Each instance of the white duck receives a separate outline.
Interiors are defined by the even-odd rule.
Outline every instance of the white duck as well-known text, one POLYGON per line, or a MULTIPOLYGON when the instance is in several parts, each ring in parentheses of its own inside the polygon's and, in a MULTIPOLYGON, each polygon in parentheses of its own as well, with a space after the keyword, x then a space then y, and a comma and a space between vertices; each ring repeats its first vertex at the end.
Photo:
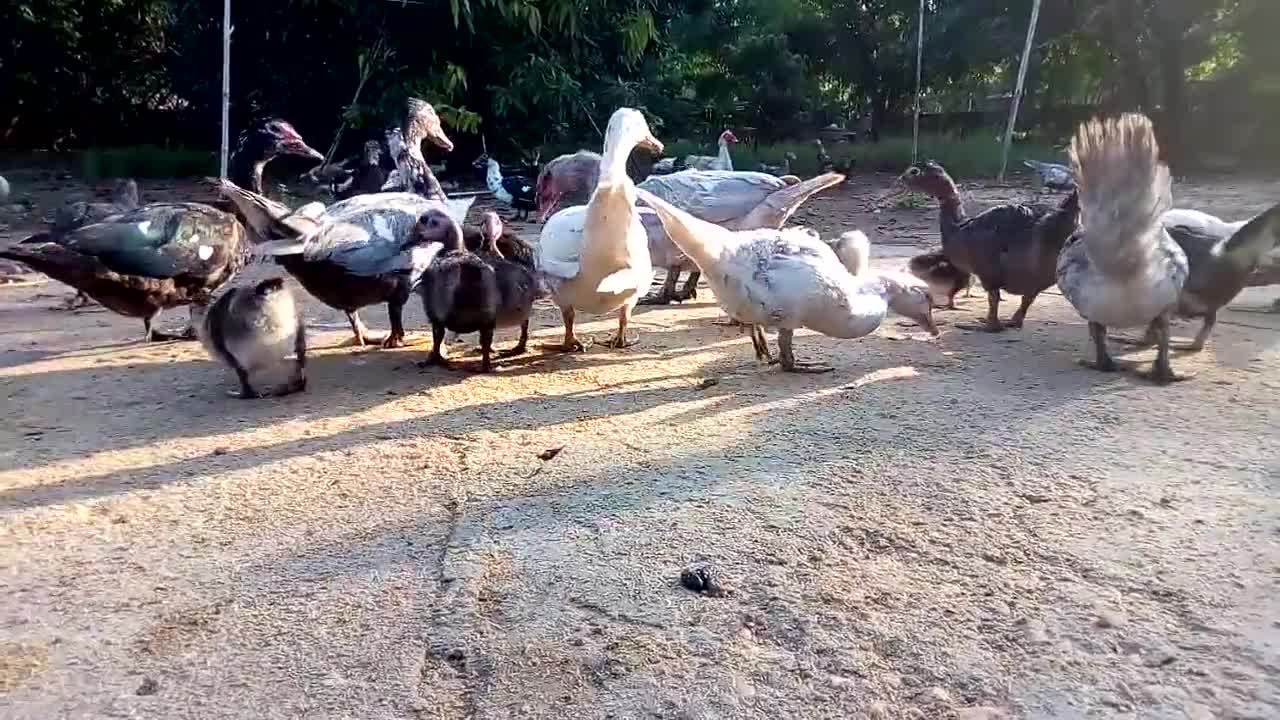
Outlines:
POLYGON ((731 130, 727 129, 722 132, 718 140, 719 152, 717 156, 688 155, 685 159, 684 169, 692 170, 723 170, 730 171, 734 169, 728 146, 739 141, 731 130))
POLYGON ((574 321, 577 310, 600 315, 620 308, 618 335, 608 343, 611 347, 627 347, 625 332, 633 308, 652 280, 652 269, 647 237, 635 204, 636 190, 626 171, 626 161, 637 145, 661 153, 662 145, 652 134, 642 114, 635 109, 621 108, 614 113, 607 127, 598 183, 587 205, 568 208, 551 217, 542 230, 537 252, 537 266, 550 288, 553 300, 561 309, 565 327, 563 351, 583 350, 574 333, 574 321))
POLYGON ((641 188, 637 195, 657 212, 673 241, 704 271, 720 305, 732 318, 753 325, 752 336, 758 358, 771 361, 763 334, 764 326, 778 327, 780 364, 788 372, 824 372, 831 369, 797 362, 792 349, 793 330, 803 327, 837 338, 859 338, 876 330, 890 309, 916 321, 937 336, 927 284, 903 273, 865 273, 865 236, 847 235, 840 255, 808 229, 798 228, 733 231, 698 219, 641 188))

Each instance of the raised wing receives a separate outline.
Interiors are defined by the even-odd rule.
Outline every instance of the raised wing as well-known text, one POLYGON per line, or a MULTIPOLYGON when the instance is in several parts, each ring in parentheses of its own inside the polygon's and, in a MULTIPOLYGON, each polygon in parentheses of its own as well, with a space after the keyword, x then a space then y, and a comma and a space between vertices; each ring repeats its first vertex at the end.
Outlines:
POLYGON ((690 170, 667 175, 652 176, 637 185, 702 220, 718 224, 729 222, 747 215, 771 194, 788 186, 781 179, 765 173, 738 171, 690 170))

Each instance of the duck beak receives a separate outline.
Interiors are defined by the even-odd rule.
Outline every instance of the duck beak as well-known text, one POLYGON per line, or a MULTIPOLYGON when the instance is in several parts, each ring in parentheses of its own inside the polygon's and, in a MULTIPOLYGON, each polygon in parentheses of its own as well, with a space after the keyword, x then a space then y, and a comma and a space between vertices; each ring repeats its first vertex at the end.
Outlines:
POLYGON ((664 150, 664 144, 650 134, 648 134, 638 142, 638 147, 642 147, 656 154, 661 154, 664 150))
POLYGON ((298 141, 291 141, 284 144, 283 149, 286 154, 314 159, 320 161, 324 161, 324 155, 308 145, 304 142, 298 141))
POLYGON ((430 141, 447 152, 452 152, 455 146, 438 124, 433 127, 429 128, 425 137, 430 141))

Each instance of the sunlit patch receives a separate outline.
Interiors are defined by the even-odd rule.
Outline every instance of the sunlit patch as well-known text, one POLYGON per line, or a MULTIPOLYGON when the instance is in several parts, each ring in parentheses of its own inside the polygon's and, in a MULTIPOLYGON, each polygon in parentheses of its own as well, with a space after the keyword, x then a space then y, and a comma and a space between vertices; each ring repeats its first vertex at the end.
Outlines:
POLYGON ((882 369, 871 372, 844 386, 847 389, 858 388, 884 381, 906 379, 919 377, 920 373, 913 367, 909 366, 882 369))

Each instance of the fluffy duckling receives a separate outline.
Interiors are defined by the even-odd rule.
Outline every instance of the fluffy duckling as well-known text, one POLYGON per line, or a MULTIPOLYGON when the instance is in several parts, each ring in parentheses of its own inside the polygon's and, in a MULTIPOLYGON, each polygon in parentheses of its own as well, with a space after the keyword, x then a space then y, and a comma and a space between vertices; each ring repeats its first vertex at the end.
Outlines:
POLYGON ((238 397, 247 399, 263 396, 252 384, 256 375, 278 369, 283 362, 292 364, 290 382, 270 393, 279 396, 301 391, 306 388, 305 367, 306 342, 305 327, 292 294, 282 277, 274 277, 262 281, 253 286, 235 287, 227 291, 210 306, 201 324, 200 337, 203 345, 212 357, 227 364, 236 374, 241 386, 238 397))
POLYGON ((955 303, 955 295, 971 286, 972 275, 956 266, 941 250, 913 256, 909 261, 908 268, 911 274, 927 283, 935 306, 951 310, 958 309, 955 303))
POLYGON ((552 216, 543 227, 538 246, 537 266, 550 288, 553 300, 561 308, 565 329, 564 341, 560 348, 566 351, 583 350, 584 346, 575 336, 574 323, 578 309, 597 315, 620 310, 618 334, 606 344, 619 349, 635 343, 626 339, 626 329, 633 309, 651 283, 652 267, 647 236, 635 204, 636 187, 626 172, 627 158, 638 145, 659 153, 663 146, 652 134, 644 116, 637 110, 622 107, 613 114, 605 133, 605 144, 598 182, 587 205, 568 208, 552 216))
POLYGON ((1148 377, 1161 385, 1179 379, 1169 363, 1169 324, 1189 275, 1188 257, 1161 224, 1161 216, 1171 206, 1171 181, 1168 167, 1159 159, 1159 149, 1151 121, 1141 114, 1128 114, 1116 119, 1092 120, 1080 127, 1072 141, 1070 152, 1080 200, 1081 224, 1057 260, 1057 282, 1065 297, 1088 322, 1097 357, 1092 366, 1105 372, 1119 369, 1107 349, 1106 328, 1146 326, 1159 351, 1148 377))
POLYGON ((804 327, 832 337, 851 339, 868 335, 880 325, 889 309, 918 322, 934 335, 938 334, 926 285, 905 273, 865 273, 865 238, 849 235, 840 241, 841 255, 806 228, 796 228, 732 231, 698 219, 642 189, 637 192, 642 201, 656 210, 673 241, 701 268, 723 309, 733 318, 752 325, 757 357, 767 359, 762 327, 778 327, 781 368, 789 372, 826 372, 832 368, 799 363, 792 350, 793 330, 804 327), (859 273, 856 277, 846 263, 859 273))

